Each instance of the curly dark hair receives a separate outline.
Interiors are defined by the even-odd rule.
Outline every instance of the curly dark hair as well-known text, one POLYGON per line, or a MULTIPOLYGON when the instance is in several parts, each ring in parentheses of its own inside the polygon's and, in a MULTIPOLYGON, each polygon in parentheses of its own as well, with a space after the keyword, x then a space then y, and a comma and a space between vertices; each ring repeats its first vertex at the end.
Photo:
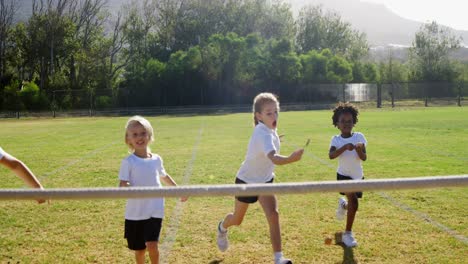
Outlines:
POLYGON ((348 102, 344 103, 343 102, 339 102, 337 106, 333 109, 333 114, 332 118, 333 124, 336 128, 340 115, 344 113, 351 113, 353 118, 353 124, 356 124, 358 121, 359 110, 356 106, 348 102))

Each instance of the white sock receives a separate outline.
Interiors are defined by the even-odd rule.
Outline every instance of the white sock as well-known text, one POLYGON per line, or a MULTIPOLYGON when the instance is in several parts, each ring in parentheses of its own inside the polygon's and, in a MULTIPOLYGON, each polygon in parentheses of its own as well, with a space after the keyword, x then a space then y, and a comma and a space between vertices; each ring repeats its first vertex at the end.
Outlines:
POLYGON ((274 256, 275 260, 278 260, 282 258, 283 257, 283 253, 280 251, 278 252, 274 252, 274 256))
POLYGON ((343 208, 341 209, 347 210, 348 204, 347 200, 345 199, 344 198, 345 203, 341 205, 343 206, 340 206, 343 208))
POLYGON ((227 232, 227 229, 223 227, 223 225, 224 219, 219 225, 219 227, 220 231, 224 233, 225 232, 227 232))

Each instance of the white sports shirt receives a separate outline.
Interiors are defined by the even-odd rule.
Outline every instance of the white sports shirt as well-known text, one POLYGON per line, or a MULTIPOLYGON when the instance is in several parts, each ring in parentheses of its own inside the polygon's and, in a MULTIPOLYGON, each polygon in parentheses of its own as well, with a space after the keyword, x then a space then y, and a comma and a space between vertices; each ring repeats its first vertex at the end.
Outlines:
MULTIPOLYGON (((163 166, 163 160, 158 154, 152 154, 151 158, 141 158, 133 154, 132 154, 122 160, 121 166, 119 174, 119 180, 128 181, 132 187, 133 186, 162 187, 160 177, 166 176, 167 174, 163 166)), ((164 198, 136 198, 134 199, 128 199, 125 214, 125 219, 132 220, 145 220, 151 218, 164 218, 164 198)))
POLYGON ((250 140, 246 156, 237 174, 237 178, 238 178, 247 183, 264 183, 270 181, 274 176, 274 169, 275 165, 273 163, 267 156, 270 152, 274 150, 279 154, 280 142, 276 129, 271 129, 262 123, 259 123, 255 128, 250 140))
MULTIPOLYGON (((363 177, 362 161, 355 150, 350 151, 346 149, 339 157, 339 162, 337 172, 342 175, 350 177, 354 179, 362 179, 363 177)), ((340 148, 346 144, 351 143, 354 145, 358 143, 363 143, 367 148, 367 141, 363 134, 359 132, 353 132, 352 136, 348 138, 344 138, 339 135, 333 136, 331 142, 330 147, 333 146, 337 149, 340 148)))

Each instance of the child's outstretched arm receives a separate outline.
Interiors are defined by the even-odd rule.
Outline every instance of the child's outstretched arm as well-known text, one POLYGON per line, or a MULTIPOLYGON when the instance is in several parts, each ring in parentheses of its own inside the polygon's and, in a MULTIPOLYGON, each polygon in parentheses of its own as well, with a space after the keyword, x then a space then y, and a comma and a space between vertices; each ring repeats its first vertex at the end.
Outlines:
MULTIPOLYGON (((177 186, 176 182, 173 179, 169 174, 164 175, 166 176, 161 177, 161 179, 164 183, 165 184, 171 186, 177 186)), ((182 197, 179 199, 183 202, 187 201, 188 199, 188 197, 182 197)))
POLYGON ((288 156, 284 156, 277 153, 276 152, 275 150, 272 151, 267 155, 270 160, 276 165, 283 165, 295 162, 300 160, 302 157, 304 150, 303 148, 302 148, 295 151, 290 155, 288 156))
POLYGON ((335 146, 331 146, 329 152, 329 157, 330 159, 334 159, 341 155, 343 152, 347 150, 351 151, 356 147, 351 143, 349 143, 337 149, 335 146))
MULTIPOLYGON (((21 161, 5 152, 4 151, 4 156, 0 160, 0 164, 1 164, 11 170, 29 186, 34 188, 43 189, 43 187, 30 169, 21 161)), ((43 203, 47 200, 43 199, 37 199, 38 203, 43 203)))

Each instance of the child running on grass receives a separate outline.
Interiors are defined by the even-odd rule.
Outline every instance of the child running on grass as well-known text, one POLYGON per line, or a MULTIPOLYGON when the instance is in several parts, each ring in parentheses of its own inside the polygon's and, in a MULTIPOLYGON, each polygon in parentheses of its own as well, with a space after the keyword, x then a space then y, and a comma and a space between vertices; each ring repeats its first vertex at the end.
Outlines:
MULTIPOLYGON (((279 154, 280 146, 280 141, 277 131, 277 127, 279 108, 279 103, 275 95, 268 93, 261 93, 254 98, 253 109, 255 127, 249 143, 245 160, 237 173, 235 184, 268 183, 272 183, 275 177, 274 170, 275 165, 283 165, 299 161, 303 155, 304 149, 298 149, 288 156, 283 156, 279 154)), ((226 251, 228 248, 228 240, 227 236, 228 228, 234 225, 237 226, 241 224, 249 205, 254 203, 258 200, 263 209, 269 225, 271 243, 273 248, 275 264, 292 264, 292 261, 283 256, 277 199, 275 195, 267 195, 269 196, 236 197, 235 201, 234 212, 227 214, 223 220, 218 223, 217 230, 217 244, 220 251, 226 251)))
MULTIPOLYGON (((148 145, 154 140, 152 127, 148 120, 139 116, 134 116, 129 119, 126 125, 125 132, 125 142, 128 146, 131 154, 122 161, 119 176, 120 182, 119 187, 140 186, 162 187, 161 181, 170 186, 176 186, 175 182, 170 175, 166 173, 162 158, 158 155, 151 152, 148 145)), ((136 263, 145 263, 145 251, 148 250, 151 263, 159 263, 159 255, 158 244, 161 228, 162 220, 164 216, 164 198, 145 198, 143 199, 129 199, 127 202, 125 216, 125 237, 127 241, 129 249, 134 250, 135 254, 136 263)), ((180 198, 184 202, 188 198, 180 198)))
MULTIPOLYGON (((20 160, 14 157, 5 151, 0 147, 0 164, 12 171, 28 185, 34 188, 43 189, 42 185, 29 168, 20 160)), ((47 200, 43 199, 37 199, 37 203, 43 203, 47 200)))
MULTIPOLYGON (((339 157, 339 163, 337 171, 337 180, 364 180, 363 174, 362 161, 367 160, 366 147, 367 141, 363 134, 359 132, 353 132, 353 128, 358 121, 359 110, 355 106, 349 103, 339 103, 333 110, 333 114, 332 118, 334 126, 340 130, 340 134, 332 137, 329 152, 329 158, 332 159, 339 157)), ((358 207, 358 198, 362 198, 362 192, 357 192, 353 193, 340 193, 346 196, 347 200, 340 196, 338 207, 336 214, 337 219, 342 220, 347 213, 346 229, 342 236, 343 243, 348 247, 353 247, 357 246, 357 242, 352 233, 352 229, 358 207)))

